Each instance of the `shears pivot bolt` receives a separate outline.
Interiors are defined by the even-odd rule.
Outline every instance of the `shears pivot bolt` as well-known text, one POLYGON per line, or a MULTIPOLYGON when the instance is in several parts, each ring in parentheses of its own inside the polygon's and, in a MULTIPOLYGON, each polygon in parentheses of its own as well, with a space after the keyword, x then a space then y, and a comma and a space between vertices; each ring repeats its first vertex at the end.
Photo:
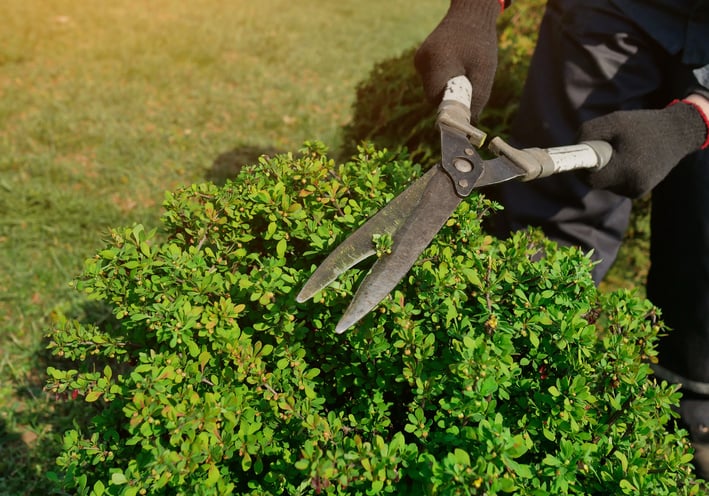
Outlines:
POLYGON ((468 172, 472 171, 472 166, 467 160, 457 159, 455 160, 454 160, 453 164, 457 171, 464 173, 468 173, 468 172))

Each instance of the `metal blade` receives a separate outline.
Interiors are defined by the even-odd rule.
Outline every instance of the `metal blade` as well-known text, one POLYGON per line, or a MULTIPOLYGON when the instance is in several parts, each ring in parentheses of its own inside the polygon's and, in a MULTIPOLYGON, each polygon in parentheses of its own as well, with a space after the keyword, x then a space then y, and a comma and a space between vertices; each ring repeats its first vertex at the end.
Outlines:
POLYGON ((327 257, 310 277, 296 297, 296 301, 303 302, 307 300, 327 286, 341 274, 361 261, 375 254, 373 235, 378 234, 387 234, 393 237, 395 233, 420 201, 421 197, 437 167, 434 167, 413 183, 347 238, 327 257))
POLYGON ((359 287, 352 301, 335 329, 337 333, 341 333, 358 321, 384 299, 406 274, 463 199, 455 194, 451 179, 439 165, 427 173, 430 177, 417 205, 413 208, 405 223, 393 234, 392 252, 378 259, 359 287))
POLYGON ((493 185, 519 178, 523 178, 528 173, 524 169, 518 166, 508 159, 504 157, 500 157, 489 160, 482 161, 483 166, 481 174, 475 183, 475 188, 493 185))

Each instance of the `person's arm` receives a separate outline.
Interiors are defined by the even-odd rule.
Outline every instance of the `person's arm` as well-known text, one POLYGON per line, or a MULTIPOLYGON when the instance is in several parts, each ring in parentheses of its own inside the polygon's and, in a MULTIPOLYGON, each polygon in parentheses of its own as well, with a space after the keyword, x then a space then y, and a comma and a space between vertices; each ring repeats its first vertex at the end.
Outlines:
POLYGON ((672 102, 665 109, 620 111, 590 120, 582 124, 580 134, 581 141, 602 140, 609 142, 613 149, 612 158, 602 170, 587 175, 587 181, 594 188, 607 189, 634 199, 650 191, 667 176, 674 167, 686 156, 693 152, 709 147, 709 98, 702 93, 694 93, 683 99, 672 102))

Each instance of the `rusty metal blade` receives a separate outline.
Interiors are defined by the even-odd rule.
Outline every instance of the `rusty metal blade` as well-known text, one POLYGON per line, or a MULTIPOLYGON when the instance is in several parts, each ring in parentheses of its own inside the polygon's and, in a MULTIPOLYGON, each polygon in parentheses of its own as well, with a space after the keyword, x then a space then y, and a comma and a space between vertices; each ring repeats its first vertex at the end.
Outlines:
POLYGON ((394 234, 401 226, 420 201, 422 195, 438 167, 434 167, 413 183, 341 243, 318 267, 305 284, 295 299, 302 303, 327 286, 341 274, 361 261, 375 254, 373 239, 374 234, 387 234, 394 238, 394 234))
POLYGON ((370 273, 364 278, 353 299, 335 329, 337 333, 341 333, 357 322, 385 298, 406 274, 463 199, 455 194, 450 177, 439 166, 435 166, 428 174, 429 178, 417 204, 408 210, 410 214, 393 235, 392 253, 380 257, 372 267, 370 273))

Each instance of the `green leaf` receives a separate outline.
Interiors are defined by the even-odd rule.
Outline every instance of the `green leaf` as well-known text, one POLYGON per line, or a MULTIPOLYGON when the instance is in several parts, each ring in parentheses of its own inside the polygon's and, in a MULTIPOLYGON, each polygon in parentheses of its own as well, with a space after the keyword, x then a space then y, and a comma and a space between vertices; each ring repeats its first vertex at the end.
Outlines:
POLYGON ((203 350, 199 355, 198 361, 201 368, 204 368, 207 364, 211 358, 211 354, 207 351, 203 350))
POLYGON ((624 494, 637 494, 637 488, 630 483, 627 479, 622 479, 619 483, 619 485, 622 490, 624 494))
POLYGON ((200 348, 194 341, 190 340, 186 342, 188 349, 188 350, 191 357, 196 358, 200 355, 200 348))
POLYGON ((250 455, 248 452, 244 452, 241 462, 241 467, 244 472, 249 471, 252 465, 252 460, 250 455))
POLYGON ((111 484, 114 485, 122 485, 128 483, 128 480, 122 472, 114 472, 111 476, 111 484))
POLYGON ((684 465, 689 463, 693 460, 694 456, 692 453, 685 453, 687 454, 683 454, 680 459, 680 463, 684 465))
POLYGON ((462 449, 456 448, 454 451, 454 457, 457 463, 467 467, 471 465, 470 457, 468 453, 462 449))
POLYGON ((139 432, 146 438, 150 438, 153 434, 152 428, 150 423, 146 421, 143 421, 140 427, 139 432))
POLYGON ((283 238, 278 241, 276 248, 276 253, 279 259, 280 258, 284 258, 287 248, 287 241, 283 238))
POLYGON ((93 492, 92 495, 98 496, 102 496, 105 492, 105 488, 104 484, 100 481, 96 481, 93 488, 93 492))
POLYGON ((482 283, 479 276, 477 270, 471 268, 463 267, 462 272, 470 284, 477 287, 482 287, 482 283))
POLYGON ((259 475, 263 472, 264 468, 264 464, 262 459, 259 455, 259 457, 257 457, 253 464, 253 468, 255 475, 259 475))
POLYGON ((46 370, 49 375, 53 378, 57 380, 59 380, 63 379, 67 375, 65 371, 63 371, 51 366, 48 366, 46 370))
POLYGON ((104 249, 106 250, 101 250, 99 253, 100 257, 106 260, 112 260, 116 258, 116 253, 117 252, 112 249, 104 249))
POLYGON ((515 471, 519 477, 526 478, 532 478, 533 474, 531 469, 529 465, 523 464, 517 464, 515 468, 515 471))
POLYGON ((140 243, 144 230, 144 226, 140 224, 138 224, 133 227, 131 234, 136 244, 140 243))
POLYGON ((87 402, 94 402, 98 400, 104 392, 102 391, 93 390, 86 395, 85 400, 87 402))
POLYGON ((523 435, 519 434, 512 437, 512 443, 511 447, 507 451, 508 455, 513 458, 518 458, 527 452, 529 448, 527 444, 527 441, 523 435))
POLYGON ((532 330, 528 330, 528 335, 530 343, 534 349, 539 348, 540 344, 540 341, 538 336, 536 332, 532 330))
POLYGON ((622 409, 622 401, 620 396, 618 395, 613 395, 608 398, 611 406, 614 410, 619 411, 622 409))
POLYGON ((615 450, 614 455, 620 462, 621 463, 621 467, 624 473, 627 473, 628 467, 628 462, 627 458, 624 453, 615 450))
POLYGON ((215 464, 211 464, 208 470, 208 475, 206 481, 205 481, 207 486, 214 486, 218 482, 220 478, 220 474, 219 470, 215 464))
POLYGON ((479 391, 482 396, 486 396, 493 393, 493 392, 497 391, 498 387, 497 378, 494 376, 487 376, 483 381, 480 387, 479 391))
POLYGON ((497 480, 501 491, 509 493, 516 492, 517 486, 514 480, 508 477, 503 477, 497 480))
POLYGON ((144 241, 140 243, 140 249, 143 255, 147 257, 151 257, 151 250, 150 245, 146 242, 144 241))

